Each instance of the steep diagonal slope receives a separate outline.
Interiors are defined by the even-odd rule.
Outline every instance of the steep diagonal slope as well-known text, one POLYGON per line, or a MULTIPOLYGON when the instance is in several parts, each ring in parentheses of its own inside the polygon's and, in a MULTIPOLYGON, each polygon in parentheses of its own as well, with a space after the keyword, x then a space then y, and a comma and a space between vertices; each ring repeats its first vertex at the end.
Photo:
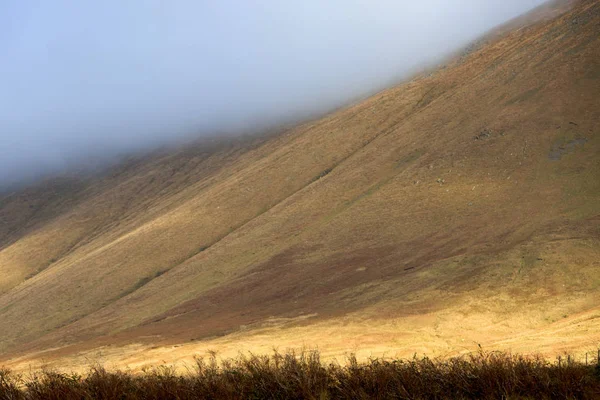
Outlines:
MULTIPOLYGON (((521 332, 521 344, 536 335, 558 338, 600 325, 600 1, 577 1, 568 11, 552 8, 558 15, 529 26, 510 30, 445 68, 381 93, 357 105, 267 139, 220 148, 200 157, 161 156, 122 170, 121 176, 92 181, 76 193, 73 206, 52 205, 58 212, 17 235, 4 229, 0 254, 0 349, 8 355, 64 346, 63 353, 114 343, 148 342, 153 345, 187 342, 225 335, 235 341, 250 340, 273 321, 298 321, 287 328, 308 338, 322 338, 334 347, 326 327, 348 325, 336 331, 339 343, 355 335, 361 321, 379 321, 357 345, 372 346, 373 337, 395 343, 385 325, 398 320, 404 336, 418 344, 417 338, 451 352, 461 348, 460 337, 490 338, 490 343, 517 346, 508 339, 521 332)), ((569 344, 575 349, 595 344, 600 338, 592 329, 569 344)), ((286 330, 269 332, 270 341, 284 340, 286 330)))

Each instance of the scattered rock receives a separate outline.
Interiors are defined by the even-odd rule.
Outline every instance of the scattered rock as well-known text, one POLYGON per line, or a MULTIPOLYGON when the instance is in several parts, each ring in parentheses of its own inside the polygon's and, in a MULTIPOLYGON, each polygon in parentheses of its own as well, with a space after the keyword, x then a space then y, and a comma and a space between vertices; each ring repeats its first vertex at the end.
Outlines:
POLYGON ((493 133, 492 131, 486 128, 487 129, 482 130, 478 135, 474 136, 474 139, 477 140, 483 140, 487 139, 491 137, 493 133))
POLYGON ((575 150, 576 147, 584 144, 589 140, 586 138, 577 138, 561 144, 554 144, 548 156, 550 160, 556 161, 560 160, 562 156, 570 153, 575 150))

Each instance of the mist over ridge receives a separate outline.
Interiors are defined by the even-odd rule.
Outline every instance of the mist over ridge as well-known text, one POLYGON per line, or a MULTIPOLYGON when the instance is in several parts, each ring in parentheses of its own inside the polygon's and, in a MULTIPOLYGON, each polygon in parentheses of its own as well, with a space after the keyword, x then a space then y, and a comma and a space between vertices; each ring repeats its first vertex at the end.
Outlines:
POLYGON ((84 160, 103 160, 127 152, 146 149, 185 138, 223 132, 234 133, 299 119, 334 108, 380 87, 446 55, 497 25, 540 4, 541 0, 496 0, 484 2, 476 0, 428 0, 419 2, 371 1, 316 1, 285 3, 271 0, 252 2, 231 1, 211 2, 180 1, 174 2, 151 1, 123 3, 113 0, 88 4, 64 0, 40 2, 14 0, 0 4, 0 50, 3 56, 0 70, 0 186, 65 169, 84 160))

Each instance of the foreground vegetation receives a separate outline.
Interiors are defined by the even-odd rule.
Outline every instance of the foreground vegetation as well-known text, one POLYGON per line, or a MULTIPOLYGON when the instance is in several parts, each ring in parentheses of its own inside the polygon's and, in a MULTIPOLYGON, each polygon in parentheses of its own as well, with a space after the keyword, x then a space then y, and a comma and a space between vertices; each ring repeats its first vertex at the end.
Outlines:
POLYGON ((371 398, 418 399, 422 398, 441 399, 481 398, 485 399, 516 398, 556 399, 575 398, 600 398, 600 366, 572 362, 550 363, 539 357, 528 357, 499 353, 482 353, 445 360, 432 360, 428 358, 392 361, 376 359, 361 364, 352 356, 345 365, 322 363, 318 352, 305 352, 298 354, 291 352, 284 355, 277 353, 271 356, 242 356, 232 360, 218 361, 214 355, 208 359, 197 358, 195 366, 182 375, 167 367, 161 367, 136 374, 125 372, 110 372, 100 367, 91 368, 85 376, 46 371, 24 376, 0 368, 0 399, 230 399, 362 399, 371 398))

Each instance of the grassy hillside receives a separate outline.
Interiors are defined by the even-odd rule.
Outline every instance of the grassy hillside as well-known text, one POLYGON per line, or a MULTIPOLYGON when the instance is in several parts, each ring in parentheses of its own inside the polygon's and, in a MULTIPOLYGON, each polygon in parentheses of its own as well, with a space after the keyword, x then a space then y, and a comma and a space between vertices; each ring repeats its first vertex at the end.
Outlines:
POLYGON ((270 137, 206 143, 148 156, 114 168, 109 175, 81 180, 54 181, 0 198, 0 350, 6 360, 27 353, 29 358, 17 360, 89 357, 100 347, 108 359, 131 364, 176 359, 205 348, 267 350, 274 346, 320 345, 326 355, 357 349, 370 352, 453 354, 481 343, 488 347, 553 353, 593 348, 600 343, 600 74, 600 1, 581 1, 548 5, 525 19, 537 23, 508 25, 469 52, 434 72, 380 93, 353 106, 270 137), (144 356, 132 355, 145 348, 144 356))

